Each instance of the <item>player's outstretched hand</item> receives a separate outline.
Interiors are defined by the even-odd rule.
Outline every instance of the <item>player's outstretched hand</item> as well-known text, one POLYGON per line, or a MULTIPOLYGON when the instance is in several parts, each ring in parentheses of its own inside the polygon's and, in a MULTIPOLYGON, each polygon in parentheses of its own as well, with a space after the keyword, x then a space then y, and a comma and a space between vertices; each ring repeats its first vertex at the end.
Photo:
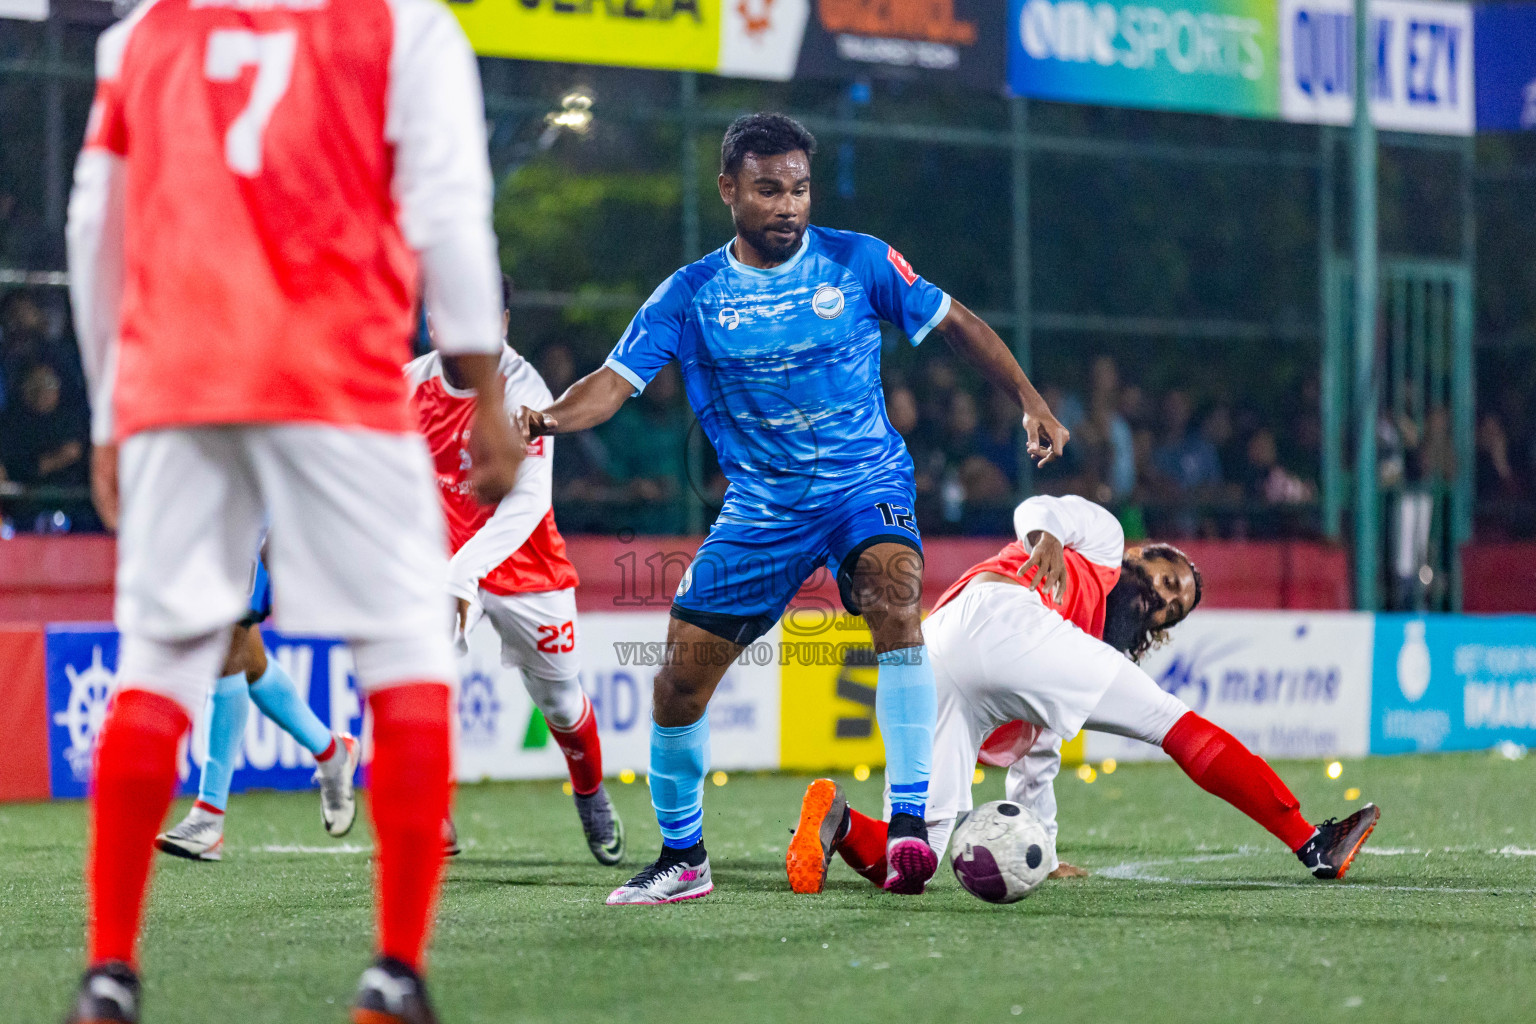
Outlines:
POLYGON ((118 525, 119 510, 118 447, 114 444, 96 446, 91 453, 91 490, 93 503, 100 518, 108 530, 115 531, 118 525))
POLYGON ((1059 601, 1066 584, 1067 572, 1063 546, 1059 539, 1048 533, 1041 532, 1033 547, 1030 557, 1016 572, 1022 581, 1032 568, 1037 573, 1032 581, 1026 581, 1026 585, 1038 590, 1053 601, 1059 601))
POLYGON ((525 454, 525 443, 517 435, 501 404, 501 396, 494 392, 481 391, 482 399, 477 401, 469 445, 471 462, 470 481, 478 501, 484 504, 496 504, 512 489, 525 454))
POLYGON ((1023 424, 1027 437, 1027 454, 1035 459, 1037 467, 1042 467, 1060 456, 1070 437, 1070 433, 1042 403, 1039 408, 1033 409, 1026 408, 1023 419, 1023 424))
POLYGON ((557 423, 555 419, 543 412, 524 406, 518 415, 518 422, 523 431, 525 439, 530 441, 537 437, 554 434, 557 429, 557 423))

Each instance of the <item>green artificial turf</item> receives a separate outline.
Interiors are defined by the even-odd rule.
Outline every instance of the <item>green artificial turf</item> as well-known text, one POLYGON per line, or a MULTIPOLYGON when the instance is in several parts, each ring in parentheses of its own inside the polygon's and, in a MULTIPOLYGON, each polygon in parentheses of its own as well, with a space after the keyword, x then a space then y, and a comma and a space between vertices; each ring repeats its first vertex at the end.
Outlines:
MULTIPOLYGON (((459 790, 457 819, 468 849, 449 869, 429 977, 443 1022, 812 1022, 1169 1021, 1536 1021, 1536 758, 1518 762, 1468 755, 1349 762, 1336 782, 1312 761, 1279 766, 1313 818, 1349 812, 1345 789, 1359 786, 1386 814, 1346 883, 1314 883, 1280 845, 1236 811, 1195 788, 1171 765, 1127 765, 1089 785, 1068 774, 1058 782, 1063 858, 1094 870, 1090 880, 1050 882, 1025 902, 1000 908, 961 891, 945 864, 925 897, 895 897, 876 890, 838 862, 821 897, 795 897, 786 888, 781 859, 806 778, 740 775, 706 793, 707 837, 718 891, 707 899, 663 908, 606 908, 605 894, 654 853, 657 839, 644 785, 609 783, 630 830, 631 858, 623 869, 601 869, 586 853, 569 800, 555 783, 476 785, 459 790)), ((340 1022, 357 975, 369 958, 371 921, 367 825, 341 843, 323 836, 313 794, 255 794, 232 799, 225 861, 211 866, 159 858, 144 953, 146 1022, 340 1022)), ((81 963, 83 804, 0 807, 0 1021, 50 1021, 63 1011, 81 963)), ((878 778, 860 784, 843 778, 855 807, 879 810, 878 778)), ((1001 796, 1001 774, 993 770, 978 788, 979 800, 1001 796)))

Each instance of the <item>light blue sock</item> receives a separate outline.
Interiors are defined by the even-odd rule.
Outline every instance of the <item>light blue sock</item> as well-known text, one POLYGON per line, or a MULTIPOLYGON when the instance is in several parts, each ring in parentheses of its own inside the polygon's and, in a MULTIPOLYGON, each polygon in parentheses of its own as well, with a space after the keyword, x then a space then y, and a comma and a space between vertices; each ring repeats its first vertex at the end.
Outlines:
POLYGON ((250 706, 247 683, 243 672, 219 678, 209 700, 210 705, 207 758, 203 766, 199 787, 199 801, 223 812, 227 803, 233 770, 245 732, 250 706))
POLYGON ((295 684, 277 660, 269 656, 267 669, 260 678, 249 686, 250 699, 272 720, 292 736, 313 755, 319 755, 329 747, 332 741, 332 731, 319 719, 300 695, 295 684))
POLYGON ((937 706, 934 676, 925 645, 886 652, 879 655, 875 708, 886 751, 886 771, 892 813, 908 813, 921 818, 925 817, 937 706))
POLYGON ((705 774, 707 770, 709 732, 707 712, 695 723, 680 727, 664 727, 652 722, 649 784, 652 801, 665 846, 676 849, 687 849, 702 839, 702 804, 705 774))

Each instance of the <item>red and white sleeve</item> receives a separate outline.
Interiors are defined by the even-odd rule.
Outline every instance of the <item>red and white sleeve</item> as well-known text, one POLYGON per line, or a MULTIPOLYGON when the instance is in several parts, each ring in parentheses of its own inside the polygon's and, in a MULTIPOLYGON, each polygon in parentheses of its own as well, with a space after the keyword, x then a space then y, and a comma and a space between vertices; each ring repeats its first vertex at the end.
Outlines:
POLYGON ((1099 565, 1119 567, 1123 558, 1125 543, 1123 528, 1114 515, 1098 504, 1077 496, 1036 496, 1026 500, 1015 509, 1014 518, 1016 535, 1026 548, 1032 547, 1028 538, 1032 532, 1041 531, 1057 538, 1064 547, 1075 550, 1089 561, 1099 565))
POLYGON ((436 348, 446 354, 497 353, 501 347, 501 287, 496 242, 491 226, 492 181, 489 167, 481 86, 474 55, 459 25, 447 8, 434 0, 390 0, 395 23, 385 133, 394 150, 393 188, 402 233, 421 261, 425 305, 432 318, 436 348))
POLYGON ((125 160, 129 146, 122 102, 121 66, 128 35, 137 19, 131 17, 104 32, 97 42, 97 90, 89 118, 84 145, 76 162, 66 224, 66 238, 70 296, 76 334, 92 410, 92 442, 99 445, 112 441, 116 350, 124 282, 125 160))

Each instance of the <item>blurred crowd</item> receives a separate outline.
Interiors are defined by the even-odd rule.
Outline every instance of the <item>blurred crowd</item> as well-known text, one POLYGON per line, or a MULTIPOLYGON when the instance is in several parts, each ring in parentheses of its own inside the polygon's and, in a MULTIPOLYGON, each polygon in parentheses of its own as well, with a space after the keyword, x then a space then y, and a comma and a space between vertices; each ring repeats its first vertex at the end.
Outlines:
MULTIPOLYGON (((1131 536, 1256 538, 1317 536, 1322 414, 1315 376, 1266 415, 1255 406, 1173 389, 1155 392, 1124 376, 1113 357, 1098 356, 1080 380, 1049 381, 1043 395, 1073 436, 1064 457, 1038 471, 1024 458, 1019 409, 1008 395, 963 380, 947 353, 886 373, 885 392, 888 417, 905 440, 916 467, 918 517, 926 535, 1007 535, 1018 493, 1080 494, 1116 511, 1131 536)), ((0 290, 0 533, 94 530, 100 527, 88 500, 89 430, 85 388, 62 289, 0 290)), ((608 423, 594 431, 561 438, 554 466, 556 507, 562 526, 568 532, 614 532, 617 523, 638 533, 679 534, 707 528, 726 488, 708 444, 697 434, 675 367, 669 367, 608 423)), ((1476 533, 1484 539, 1525 538, 1536 532, 1531 511, 1536 486, 1536 418, 1517 386, 1480 408, 1476 426, 1476 533)), ((1456 470, 1448 413, 1439 405, 1420 414, 1411 408, 1384 408, 1378 426, 1379 474, 1408 563, 1417 559, 1427 521, 1456 470)), ((556 396, 588 370, 566 345, 550 342, 531 357, 556 396)))
POLYGON ((0 536, 19 530, 26 532, 62 532, 100 528, 87 496, 89 451, 88 407, 78 353, 69 330, 62 289, 16 290, 0 294, 0 536))

